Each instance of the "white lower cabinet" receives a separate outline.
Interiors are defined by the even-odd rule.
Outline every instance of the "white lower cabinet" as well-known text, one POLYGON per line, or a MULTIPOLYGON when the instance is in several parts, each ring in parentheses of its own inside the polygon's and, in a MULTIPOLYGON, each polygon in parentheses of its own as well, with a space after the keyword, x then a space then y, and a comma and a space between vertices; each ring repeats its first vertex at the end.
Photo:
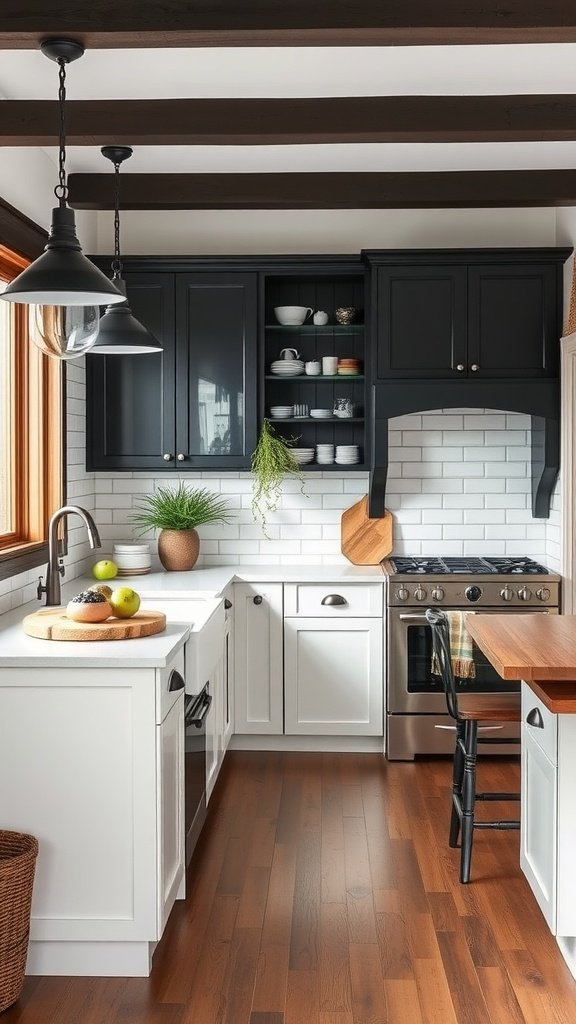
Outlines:
POLYGON ((0 827, 34 834, 40 842, 33 897, 27 973, 31 974, 136 976, 149 974, 152 956, 175 898, 184 896, 183 755, 183 654, 180 650, 169 668, 86 668, 54 669, 4 668, 0 670, 0 796, 0 827))
MULTIPOLYGON (((576 936, 576 887, 574 883, 574 852, 576 845, 576 714, 552 714, 524 682, 522 688, 522 768, 520 864, 551 931, 556 935, 566 957, 564 939, 571 940, 576 936)), ((571 971, 576 973, 576 959, 567 958, 571 971)), ((576 948, 576 942, 568 941, 569 948, 576 948)))
POLYGON ((286 734, 337 735, 382 735, 382 647, 383 625, 382 618, 340 618, 285 618, 285 730, 286 734))
POLYGON ((235 732, 239 734, 283 734, 283 584, 235 584, 235 614, 234 619, 235 641, 235 732))

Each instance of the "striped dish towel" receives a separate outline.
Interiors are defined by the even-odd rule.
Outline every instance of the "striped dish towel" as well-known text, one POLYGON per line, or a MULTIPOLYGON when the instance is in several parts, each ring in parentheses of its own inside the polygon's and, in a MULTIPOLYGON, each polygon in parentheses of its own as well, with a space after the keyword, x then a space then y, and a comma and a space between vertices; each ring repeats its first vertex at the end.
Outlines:
MULTIPOLYGON (((475 664, 473 658, 473 642, 466 628, 465 621, 466 615, 475 613, 452 610, 445 613, 448 619, 449 627, 451 663, 454 676, 463 679, 475 679, 475 664)), ((442 674, 434 654, 432 660, 432 673, 436 675, 442 674)))

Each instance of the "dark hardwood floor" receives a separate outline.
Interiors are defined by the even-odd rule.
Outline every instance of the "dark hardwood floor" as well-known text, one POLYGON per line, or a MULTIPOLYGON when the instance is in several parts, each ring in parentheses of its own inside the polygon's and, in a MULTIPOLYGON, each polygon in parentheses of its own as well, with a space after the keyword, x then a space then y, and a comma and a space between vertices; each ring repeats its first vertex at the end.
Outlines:
MULTIPOLYGON (((450 765, 446 760, 389 764, 377 755, 243 753, 230 753, 211 805, 209 821, 191 866, 188 899, 174 908, 149 979, 28 978, 20 1001, 2 1016, 2 1024, 542 1024, 572 1024, 576 1019, 576 987, 518 867, 518 832, 476 832, 470 885, 458 884, 458 852, 447 847, 450 765)), ((506 789, 517 784, 517 766, 496 760, 482 763, 479 781, 488 788, 506 789)), ((500 813, 499 805, 491 804, 487 816, 500 813)))

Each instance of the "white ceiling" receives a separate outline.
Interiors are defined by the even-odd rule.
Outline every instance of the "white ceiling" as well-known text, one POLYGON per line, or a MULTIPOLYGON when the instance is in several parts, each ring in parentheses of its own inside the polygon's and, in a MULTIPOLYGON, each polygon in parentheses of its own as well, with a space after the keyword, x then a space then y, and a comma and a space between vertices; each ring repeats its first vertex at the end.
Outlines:
MULTIPOLYGON (((289 97, 355 95, 576 93, 576 44, 428 47, 153 49, 89 51, 67 71, 69 99, 193 97, 289 97)), ((207 172, 342 171, 567 168, 576 167, 576 142, 557 143, 401 144, 205 147, 137 147, 127 168, 132 172, 189 171, 207 172)), ((58 69, 38 51, 2 51, 0 65, 0 96, 7 99, 56 99, 58 69)), ((70 147, 68 171, 106 171, 110 168, 100 155, 99 147, 70 147)), ((44 151, 55 164, 56 148, 44 151)), ((28 158, 33 158, 34 149, 27 149, 28 158)))

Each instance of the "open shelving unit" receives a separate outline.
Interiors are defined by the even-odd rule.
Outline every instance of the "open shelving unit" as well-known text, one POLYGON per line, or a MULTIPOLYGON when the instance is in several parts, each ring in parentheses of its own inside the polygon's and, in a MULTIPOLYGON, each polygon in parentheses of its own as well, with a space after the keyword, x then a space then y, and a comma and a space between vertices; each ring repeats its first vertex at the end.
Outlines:
POLYGON ((320 444, 358 444, 360 451, 360 463, 349 465, 319 465, 315 462, 301 466, 302 471, 330 471, 363 470, 369 467, 367 430, 367 393, 365 372, 355 375, 315 375, 279 376, 270 373, 270 366, 284 348, 293 348, 304 361, 322 360, 322 356, 336 356, 340 358, 357 358, 363 371, 367 364, 366 331, 364 321, 365 301, 364 266, 343 266, 339 260, 305 269, 301 266, 266 274, 264 278, 262 317, 262 350, 260 419, 266 416, 282 436, 297 439, 298 446, 311 447, 320 444), (275 405, 305 405, 309 408, 333 408, 337 398, 347 398, 353 403, 353 417, 313 418, 309 417, 272 418, 269 409, 275 405), (295 304, 326 311, 330 322, 319 327, 308 321, 300 326, 278 324, 275 320, 274 307, 295 304), (335 308, 352 305, 357 311, 357 318, 352 324, 338 324, 335 319, 335 308))

